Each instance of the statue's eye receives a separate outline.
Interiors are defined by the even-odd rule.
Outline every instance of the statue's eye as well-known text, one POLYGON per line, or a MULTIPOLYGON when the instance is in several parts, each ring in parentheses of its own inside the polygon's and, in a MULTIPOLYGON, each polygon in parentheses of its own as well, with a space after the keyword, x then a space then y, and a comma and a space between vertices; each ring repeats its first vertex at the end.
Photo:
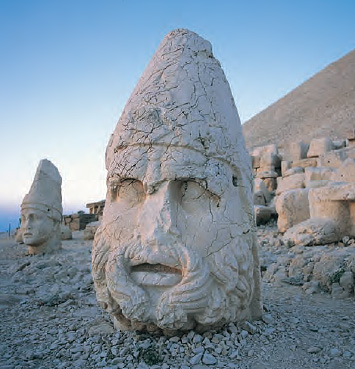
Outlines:
POLYGON ((208 209, 212 204, 217 207, 219 207, 219 197, 208 190, 199 183, 193 180, 186 181, 182 181, 180 189, 181 193, 181 202, 183 207, 187 210, 191 210, 196 207, 207 206, 208 209))
POLYGON ((145 193, 142 182, 138 180, 134 179, 126 179, 122 181, 111 186, 111 193, 113 201, 124 201, 129 203, 133 205, 137 204, 143 201, 145 197, 145 193))

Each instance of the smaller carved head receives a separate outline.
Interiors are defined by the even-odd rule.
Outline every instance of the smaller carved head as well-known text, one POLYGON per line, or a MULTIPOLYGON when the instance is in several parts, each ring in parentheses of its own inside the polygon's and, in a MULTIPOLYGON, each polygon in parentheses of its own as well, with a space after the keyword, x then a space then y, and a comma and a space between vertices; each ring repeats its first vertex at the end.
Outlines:
POLYGON ((61 239, 60 228, 60 223, 62 214, 61 197, 61 178, 57 169, 49 160, 42 160, 39 165, 29 193, 25 196, 21 206, 21 233, 25 244, 29 246, 29 254, 35 254, 53 251, 59 248, 61 239))
POLYGON ((23 239, 24 243, 30 246, 40 246, 48 242, 51 238, 56 237, 59 229, 59 222, 51 218, 44 212, 34 208, 27 207, 22 209, 21 214, 21 224, 23 239))

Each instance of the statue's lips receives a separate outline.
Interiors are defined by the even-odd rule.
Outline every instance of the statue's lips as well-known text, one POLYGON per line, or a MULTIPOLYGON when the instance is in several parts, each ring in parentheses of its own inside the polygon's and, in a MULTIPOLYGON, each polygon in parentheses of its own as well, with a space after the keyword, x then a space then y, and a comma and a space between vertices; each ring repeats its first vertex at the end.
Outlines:
POLYGON ((27 232, 23 234, 23 237, 31 237, 32 235, 32 233, 27 232))
POLYGON ((182 279, 182 273, 180 269, 166 265, 160 264, 154 264, 145 263, 132 266, 130 270, 130 274, 132 278, 137 284, 147 286, 166 287, 173 286, 179 283, 182 279))

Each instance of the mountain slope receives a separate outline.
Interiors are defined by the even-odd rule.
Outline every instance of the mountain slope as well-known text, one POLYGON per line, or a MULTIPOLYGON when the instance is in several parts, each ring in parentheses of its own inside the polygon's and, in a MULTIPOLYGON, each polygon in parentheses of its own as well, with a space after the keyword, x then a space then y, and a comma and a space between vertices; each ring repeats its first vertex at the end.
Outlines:
POLYGON ((353 51, 328 66, 279 100, 249 120, 242 125, 247 147, 251 148, 277 142, 282 151, 287 152, 288 143, 301 140, 308 142, 313 138, 327 136, 333 139, 341 139, 346 138, 347 132, 355 127, 355 49, 353 51))

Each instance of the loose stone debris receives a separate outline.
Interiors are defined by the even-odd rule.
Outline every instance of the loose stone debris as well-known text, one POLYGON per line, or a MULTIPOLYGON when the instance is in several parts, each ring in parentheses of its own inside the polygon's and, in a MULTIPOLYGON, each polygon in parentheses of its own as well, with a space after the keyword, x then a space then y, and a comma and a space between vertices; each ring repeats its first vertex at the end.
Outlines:
MULTIPOLYGON (((90 269, 90 262, 92 241, 83 241, 83 232, 73 232, 73 240, 62 241, 62 250, 55 255, 26 255, 27 248, 8 239, 0 239, 0 303, 1 317, 0 369, 34 368, 38 369, 57 368, 113 369, 122 368, 158 369, 181 368, 234 368, 251 369, 274 368, 352 368, 355 364, 355 302, 353 297, 339 299, 337 295, 324 292, 319 287, 314 295, 304 288, 305 284, 294 283, 279 271, 295 270, 296 258, 307 253, 308 248, 299 249, 286 247, 278 236, 276 223, 258 227, 258 236, 262 269, 269 269, 274 263, 278 263, 278 272, 266 282, 268 272, 264 271, 263 297, 264 309, 262 320, 236 325, 232 323, 217 331, 210 331, 200 334, 193 331, 180 336, 167 337, 116 331, 107 315, 97 306, 90 269)), ((348 250, 353 246, 338 245, 334 249, 348 250)))

